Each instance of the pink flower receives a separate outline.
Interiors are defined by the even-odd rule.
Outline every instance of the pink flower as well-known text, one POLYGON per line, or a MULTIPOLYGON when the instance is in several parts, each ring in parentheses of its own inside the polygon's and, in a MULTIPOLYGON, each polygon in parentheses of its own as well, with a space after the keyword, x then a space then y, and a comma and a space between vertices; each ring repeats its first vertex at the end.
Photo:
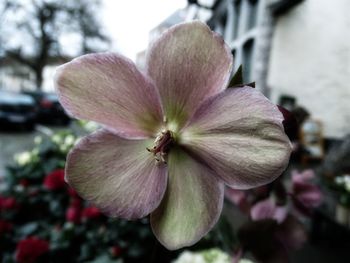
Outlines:
POLYGON ((150 219, 153 231, 160 242, 169 249, 176 249, 194 244, 210 230, 218 220, 223 205, 224 183, 241 190, 269 183, 279 176, 287 165, 291 150, 291 144, 283 129, 283 117, 279 110, 257 90, 249 87, 226 89, 232 68, 232 56, 229 48, 220 37, 201 22, 195 21, 174 26, 153 43, 148 53, 146 73, 139 71, 132 61, 118 54, 106 53, 85 55, 62 66, 56 72, 55 85, 60 101, 66 110, 76 117, 98 122, 105 127, 81 140, 67 156, 66 179, 79 195, 88 200, 109 216, 130 219, 141 218, 151 213, 150 219))
MULTIPOLYGON (((288 255, 292 249, 299 249, 307 240, 307 234, 303 224, 298 221, 295 217, 289 215, 285 217, 282 223, 277 223, 276 220, 269 218, 263 218, 256 221, 249 221, 241 226, 238 231, 237 235, 241 245, 244 250, 249 250, 259 262, 274 262, 278 263, 285 262, 289 262, 288 255)), ((240 254, 237 254, 236 259, 240 259, 240 254)))
POLYGON ((250 207, 250 203, 248 201, 247 191, 233 189, 229 187, 226 187, 225 190, 225 197, 234 204, 243 212, 249 212, 250 207))
POLYGON ((63 169, 59 169, 57 170, 56 170, 47 175, 44 180, 44 186, 49 190, 58 190, 63 188, 67 185, 66 184, 64 180, 64 171, 63 169))
POLYGON ((16 261, 19 263, 32 263, 36 262, 37 259, 44 254, 49 251, 49 243, 36 237, 29 237, 26 239, 22 240, 17 244, 16 253, 16 261))
POLYGON ((306 170, 300 173, 294 169, 292 172, 292 192, 291 194, 293 202, 298 211, 308 216, 314 208, 318 207, 322 203, 323 199, 323 195, 319 187, 311 181, 315 178, 314 170, 306 170))
POLYGON ((254 221, 269 219, 272 219, 276 221, 280 224, 286 219, 288 212, 286 207, 284 206, 277 206, 275 202, 270 198, 269 198, 255 204, 252 208, 250 213, 251 217, 254 221))

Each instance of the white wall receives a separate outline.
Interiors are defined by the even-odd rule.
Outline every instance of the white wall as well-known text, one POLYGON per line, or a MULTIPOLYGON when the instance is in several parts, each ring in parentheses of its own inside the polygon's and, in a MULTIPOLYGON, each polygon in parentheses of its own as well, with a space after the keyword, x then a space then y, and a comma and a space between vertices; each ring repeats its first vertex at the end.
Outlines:
POLYGON ((276 102, 281 94, 288 94, 296 97, 299 104, 311 112, 312 116, 324 122, 325 133, 326 137, 341 137, 350 132, 350 13, 350 0, 306 0, 288 13, 278 18, 272 44, 268 84, 271 89, 271 99, 276 102))

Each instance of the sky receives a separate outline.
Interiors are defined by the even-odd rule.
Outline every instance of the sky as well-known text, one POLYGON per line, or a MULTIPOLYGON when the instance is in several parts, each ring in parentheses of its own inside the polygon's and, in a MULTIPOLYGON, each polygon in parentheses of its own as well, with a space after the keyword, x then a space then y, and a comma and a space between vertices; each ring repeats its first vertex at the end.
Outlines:
POLYGON ((134 60, 136 56, 137 52, 141 51, 147 48, 148 42, 148 32, 177 10, 186 6, 187 2, 186 0, 102 0, 102 11, 101 16, 107 35, 112 39, 112 51, 117 51, 134 60))
MULTIPOLYGON (((150 31, 172 14, 179 9, 186 7, 188 0, 101 0, 101 10, 96 11, 97 19, 100 21, 105 33, 111 40, 111 51, 119 52, 134 60, 137 53, 147 48, 148 42, 148 35, 150 31)), ((74 56, 81 50, 81 43, 80 36, 74 32, 66 33, 59 38, 64 54, 70 56, 74 56)), ((18 37, 16 34, 6 40, 9 46, 19 46, 23 40, 23 34, 18 37)), ((4 23, 11 20, 23 20, 23 15, 16 13, 16 16, 11 15, 5 19, 4 23)), ((32 53, 32 45, 23 45, 23 52, 32 53)), ((30 0, 22 0, 23 3, 30 2, 30 0)), ((10 33, 13 28, 8 28, 10 33)))

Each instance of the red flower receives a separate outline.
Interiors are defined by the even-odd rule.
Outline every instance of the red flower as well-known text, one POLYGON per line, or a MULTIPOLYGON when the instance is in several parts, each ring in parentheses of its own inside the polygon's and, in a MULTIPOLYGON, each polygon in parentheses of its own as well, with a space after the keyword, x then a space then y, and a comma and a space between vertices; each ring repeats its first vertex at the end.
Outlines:
POLYGON ((91 206, 89 207, 87 207, 83 209, 82 213, 82 217, 88 219, 95 219, 100 217, 101 216, 101 212, 100 211, 97 207, 91 206))
POLYGON ((80 206, 73 206, 71 205, 66 211, 66 220, 76 224, 79 224, 81 221, 81 210, 80 206))
POLYGON ((16 208, 17 206, 17 202, 15 198, 11 197, 1 197, 0 195, 0 210, 11 210, 16 208))
POLYGON ((20 185, 24 187, 25 187, 29 186, 29 180, 27 179, 21 179, 19 182, 20 185))
POLYGON ((122 251, 121 247, 117 246, 119 245, 114 245, 110 250, 112 257, 119 257, 117 256, 121 255, 122 251))
POLYGON ((44 254, 49 251, 49 243, 36 237, 29 237, 26 239, 22 240, 17 244, 16 253, 16 261, 19 263, 34 263, 38 258, 44 254))
POLYGON ((68 186, 67 190, 69 195, 74 198, 80 198, 78 194, 72 187, 68 186))
POLYGON ((44 186, 49 190, 57 190, 65 187, 66 185, 66 183, 64 179, 64 170, 62 169, 58 169, 60 170, 56 170, 47 175, 44 180, 44 186))
POLYGON ((5 232, 10 232, 12 229, 13 228, 13 224, 4 220, 1 220, 0 218, 0 234, 7 233, 5 232))

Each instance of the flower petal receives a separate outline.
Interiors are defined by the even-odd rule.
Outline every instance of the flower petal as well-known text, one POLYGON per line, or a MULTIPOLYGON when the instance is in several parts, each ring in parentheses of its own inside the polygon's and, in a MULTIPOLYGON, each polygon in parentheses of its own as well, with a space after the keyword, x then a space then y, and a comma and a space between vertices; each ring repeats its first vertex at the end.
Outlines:
POLYGON ((147 70, 148 74, 155 82, 160 92, 163 105, 168 121, 173 122, 180 126, 185 123, 189 116, 200 104, 205 99, 223 90, 228 83, 233 61, 230 49, 225 43, 221 36, 211 31, 208 26, 198 21, 192 21, 194 22, 178 24, 167 31, 151 46, 147 55, 147 70))
POLYGON ((111 53, 102 53, 98 54, 91 54, 82 56, 63 65, 58 68, 55 77, 55 86, 59 96, 60 101, 66 110, 74 116, 78 118, 91 120, 105 125, 125 137, 143 137, 153 135, 163 119, 162 109, 158 92, 150 80, 141 73, 136 67, 132 61, 120 55, 111 53))
POLYGON ((276 206, 273 200, 272 200, 268 198, 268 199, 261 201, 255 204, 252 208, 250 212, 250 217, 251 215, 252 220, 256 221, 260 220, 269 219, 274 219, 274 215, 276 206))
POLYGON ((285 169, 288 164, 291 151, 291 144, 283 129, 283 117, 277 107, 256 90, 249 87, 230 89, 206 101, 198 110, 193 117, 188 126, 184 129, 181 143, 185 146, 216 172, 221 179, 234 188, 245 189, 256 187, 270 182, 277 178, 285 169))
POLYGON ((224 189, 222 183, 218 181, 206 167, 192 159, 189 155, 178 149, 172 149, 169 154, 168 165, 169 176, 168 180, 168 188, 161 204, 151 215, 151 223, 154 233, 160 242, 167 248, 172 250, 192 245, 205 235, 214 225, 217 221, 222 210, 224 189))
POLYGON ((315 177, 315 173, 312 169, 308 169, 301 172, 296 171, 298 170, 292 170, 291 175, 292 173, 292 182, 295 183, 306 183, 313 180, 315 177))
POLYGON ((68 155, 66 167, 66 180, 83 198, 89 200, 103 212, 112 217, 119 217, 127 219, 132 219, 144 217, 154 210, 159 204, 165 192, 167 180, 166 170, 165 166, 156 164, 153 156, 145 148, 152 143, 148 140, 129 140, 121 138, 112 133, 105 130, 100 130, 93 134, 83 138, 68 155))

